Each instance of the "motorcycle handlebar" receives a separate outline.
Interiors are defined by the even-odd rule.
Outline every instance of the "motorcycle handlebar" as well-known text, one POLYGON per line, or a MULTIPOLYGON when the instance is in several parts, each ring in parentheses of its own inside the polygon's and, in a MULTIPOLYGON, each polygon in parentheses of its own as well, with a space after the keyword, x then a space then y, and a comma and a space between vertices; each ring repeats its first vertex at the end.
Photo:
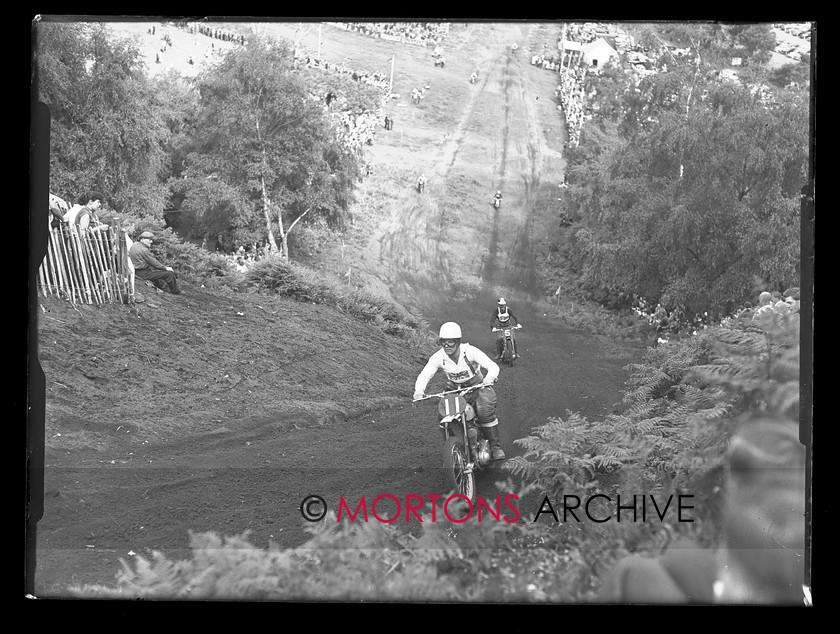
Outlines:
MULTIPOLYGON (((492 327, 491 330, 491 332, 495 332, 503 330, 502 328, 498 328, 492 327)), ((512 329, 521 329, 522 327, 521 325, 517 325, 517 326, 512 327, 512 329)))
POLYGON ((484 383, 480 383, 475 385, 464 388, 460 388, 435 394, 427 395, 420 399, 413 399, 412 402, 415 403, 420 401, 429 399, 442 397, 454 393, 465 394, 478 388, 485 387, 484 383))

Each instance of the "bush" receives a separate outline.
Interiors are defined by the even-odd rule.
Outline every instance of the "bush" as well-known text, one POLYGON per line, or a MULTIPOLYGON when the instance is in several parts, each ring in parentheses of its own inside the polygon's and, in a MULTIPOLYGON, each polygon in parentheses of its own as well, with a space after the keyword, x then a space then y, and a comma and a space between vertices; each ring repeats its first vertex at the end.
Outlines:
POLYGON ((762 325, 735 321, 703 331, 697 335, 649 349, 642 362, 628 366, 631 376, 624 399, 625 413, 607 416, 603 421, 589 421, 572 412, 567 419, 553 418, 524 439, 514 441, 526 449, 525 454, 509 460, 505 467, 550 494, 600 492, 606 485, 617 480, 640 491, 691 492, 702 517, 690 530, 710 542, 718 535, 713 520, 717 501, 719 473, 730 437, 742 418, 757 409, 798 421, 799 375, 798 321, 787 315, 762 325))
POLYGON ((420 536, 409 535, 393 524, 337 522, 334 514, 329 514, 325 521, 307 528, 314 536, 300 548, 282 550, 273 545, 261 550, 248 542, 248 534, 223 538, 214 533, 191 534, 191 558, 174 562, 156 550, 149 559, 138 555, 130 564, 122 558, 116 587, 88 586, 70 588, 74 597, 217 600, 438 601, 563 601, 572 596, 586 565, 578 553, 559 552, 530 543, 528 524, 511 526, 469 519, 455 531, 445 522, 424 522, 420 536))
POLYGON ((246 284, 253 289, 265 289, 305 302, 334 305, 340 310, 377 326, 384 332, 405 338, 415 337, 425 325, 421 320, 393 301, 363 289, 351 288, 336 278, 276 257, 272 257, 259 260, 246 273, 246 284))

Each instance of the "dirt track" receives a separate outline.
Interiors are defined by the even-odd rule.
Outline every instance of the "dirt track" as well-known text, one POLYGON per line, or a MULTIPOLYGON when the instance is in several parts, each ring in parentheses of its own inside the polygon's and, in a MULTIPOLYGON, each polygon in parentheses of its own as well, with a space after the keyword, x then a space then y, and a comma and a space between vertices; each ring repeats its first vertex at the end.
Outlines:
MULTIPOLYGON (((250 530, 255 545, 298 546, 308 537, 298 508, 304 495, 319 494, 335 509, 342 494, 350 501, 364 496, 444 493, 433 405, 410 405, 414 378, 431 350, 407 351, 398 341, 329 309, 275 299, 218 296, 188 287, 185 298, 156 298, 160 308, 140 306, 135 313, 80 312, 46 301, 39 336, 47 382, 47 456, 45 515, 39 526, 36 595, 60 595, 69 583, 112 583, 119 558, 158 549, 171 558, 186 557, 189 531, 213 530, 228 536, 250 530)), ((398 299, 421 309, 434 330, 445 320, 459 321, 469 342, 491 352, 490 313, 498 295, 506 295, 524 326, 519 337, 521 364, 503 369, 497 386, 502 439, 509 456, 519 453, 512 441, 567 409, 595 418, 608 412, 619 398, 626 375, 622 368, 634 352, 562 329, 545 317, 533 259, 535 243, 553 230, 552 206, 562 174, 560 115, 552 101, 554 75, 530 66, 526 42, 541 42, 534 26, 510 24, 468 59, 465 51, 488 25, 473 25, 461 48, 449 47, 447 68, 432 86, 449 82, 463 93, 453 128, 436 132, 441 142, 403 150, 396 134, 384 137, 371 151, 375 163, 399 155, 406 164, 431 166, 427 190, 420 196, 408 185, 397 190, 391 216, 370 239, 364 264, 398 299), (489 199, 497 188, 505 192, 502 208, 494 212, 489 199), (482 69, 475 87, 465 80, 474 65, 482 69), (511 42, 519 41, 520 51, 510 52, 511 42)), ((401 110, 397 125, 416 122, 410 133, 421 134, 424 112, 409 113, 401 110)), ((494 491, 492 472, 478 479, 482 494, 494 491)), ((336 32, 335 41, 357 42, 360 35, 336 32)), ((420 60, 429 53, 420 49, 404 54, 420 60)), ((433 91, 423 107, 435 108, 433 91)))

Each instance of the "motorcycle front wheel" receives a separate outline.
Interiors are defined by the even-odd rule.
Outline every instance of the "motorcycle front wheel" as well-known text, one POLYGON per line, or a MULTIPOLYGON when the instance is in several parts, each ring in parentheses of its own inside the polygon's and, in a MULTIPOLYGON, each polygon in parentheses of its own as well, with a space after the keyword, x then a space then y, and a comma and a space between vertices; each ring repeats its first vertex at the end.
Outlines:
POLYGON ((451 437, 446 441, 443 451, 443 465, 448 486, 457 493, 468 497, 473 503, 476 499, 475 472, 465 473, 467 462, 462 441, 456 437, 451 437))
POLYGON ((511 342, 509 340, 505 340, 502 356, 502 362, 508 364, 511 368, 514 363, 513 355, 514 356, 511 342))

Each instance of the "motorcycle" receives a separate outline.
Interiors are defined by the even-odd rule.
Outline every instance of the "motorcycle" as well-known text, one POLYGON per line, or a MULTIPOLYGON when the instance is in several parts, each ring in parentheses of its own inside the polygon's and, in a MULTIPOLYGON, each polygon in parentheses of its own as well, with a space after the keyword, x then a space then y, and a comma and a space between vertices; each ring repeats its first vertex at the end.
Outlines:
POLYGON ((500 207, 501 202, 501 198, 497 197, 493 197, 493 203, 494 209, 498 210, 500 207))
POLYGON ((476 83, 477 79, 476 75, 474 74, 470 76, 470 83, 474 85, 476 83))
POLYGON ((466 496, 473 503, 477 501, 476 472, 492 462, 492 456, 489 439, 485 438, 477 419, 474 407, 465 400, 465 395, 484 386, 479 384, 469 387, 456 389, 426 396, 413 402, 435 398, 439 399, 438 410, 441 416, 439 426, 444 437, 443 456, 443 465, 448 486, 457 493, 466 496))
POLYGON ((515 340, 513 334, 513 330, 517 330, 522 328, 521 324, 514 327, 496 328, 491 329, 494 333, 503 330, 504 334, 504 345, 501 358, 503 363, 508 363, 509 367, 513 367, 515 359, 517 358, 515 340))

